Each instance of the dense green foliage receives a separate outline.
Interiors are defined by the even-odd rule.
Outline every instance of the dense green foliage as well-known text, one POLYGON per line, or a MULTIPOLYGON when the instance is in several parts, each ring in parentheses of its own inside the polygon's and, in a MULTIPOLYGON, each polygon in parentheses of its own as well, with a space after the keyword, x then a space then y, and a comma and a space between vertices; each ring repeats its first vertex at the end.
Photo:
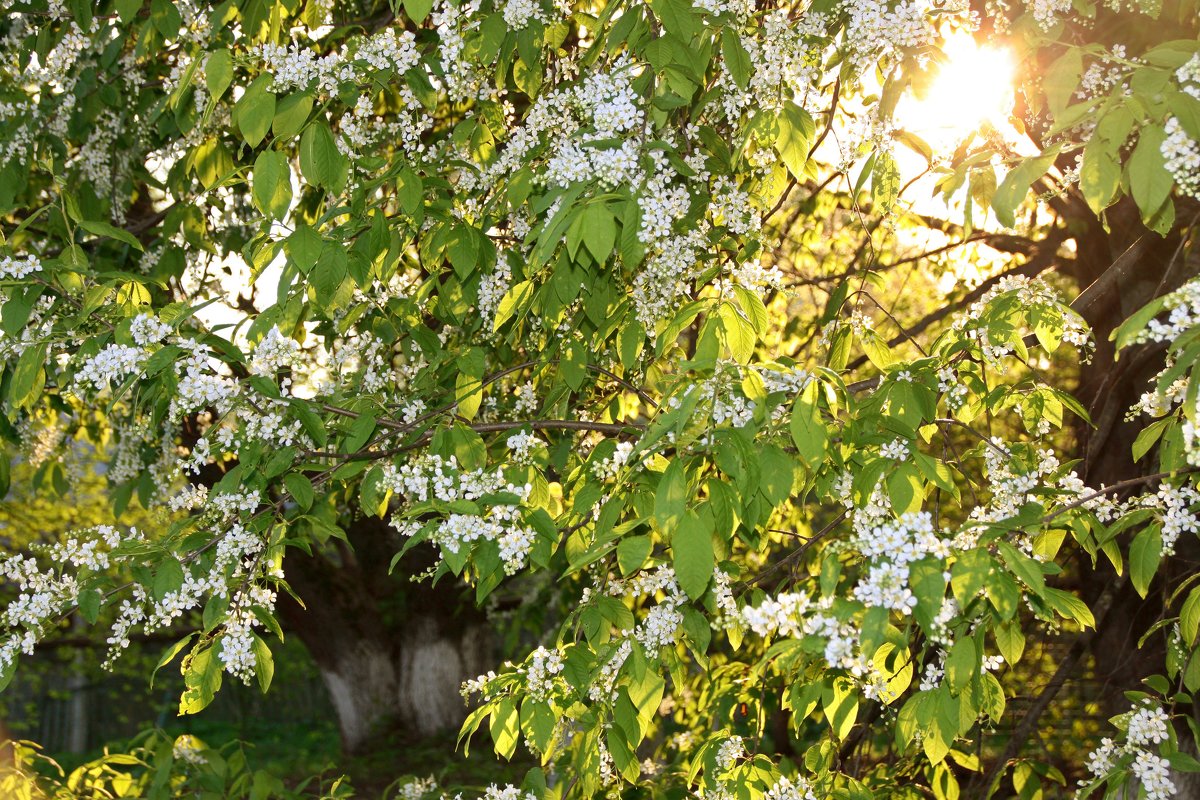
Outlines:
MULTIPOLYGON (((434 548, 438 563, 423 579, 468 584, 480 604, 508 580, 526 580, 553 622, 519 659, 468 685, 474 706, 462 732, 486 729, 501 758, 527 747, 542 763, 520 790, 491 788, 488 797, 587 797, 635 786, 650 795, 790 799, 983 795, 1003 785, 1028 798, 1070 775, 1114 797, 1132 776, 1155 799, 1200 763, 1179 748, 1200 682, 1200 587, 1157 574, 1195 541, 1200 302, 1190 248, 1200 177, 1200 70, 1196 3, 1034 2, 980 6, 853 0, 760 5, 732 0, 350 4, 294 1, 9 3, 0 23, 0 312, 4 446, 39 453, 31 490, 63 495, 73 459, 102 457, 117 522, 135 506, 169 508, 180 516, 152 530, 97 526, 0 564, 16 595, 0 619, 2 674, 69 617, 112 619, 113 658, 135 630, 189 629, 159 667, 179 661, 186 684, 179 712, 200 712, 230 678, 270 686, 277 600, 298 552, 336 553, 360 515, 390 519, 397 553, 434 548), (1070 392, 1082 360, 1114 357, 1060 292, 1070 283, 1029 278, 995 241, 1019 237, 1064 259, 1098 215, 1178 242, 1180 269, 1159 280, 1158 298, 1119 327, 1115 348, 1168 360, 1136 409, 1153 421, 1132 448, 1143 471, 1109 487, 1091 486, 1074 469, 1087 412, 1070 392), (1140 634, 1166 635, 1165 658, 1087 766, 1024 758, 1009 699, 1038 674, 1022 660, 1031 640, 1092 629, 1113 596, 1081 596, 1075 581, 1107 569, 1162 601, 1140 634), (1017 111, 942 152, 898 111, 935 78, 945 37, 970 30, 1005 43, 1020 66, 1017 111), (900 149, 914 151, 933 181, 911 182, 900 149), (933 190, 954 220, 936 221, 916 193, 933 190), (921 319, 892 337, 897 313, 921 319)), ((127 793, 185 791, 187 748, 152 736, 137 756, 153 765, 127 793)), ((210 791, 260 785, 233 757, 210 791)))

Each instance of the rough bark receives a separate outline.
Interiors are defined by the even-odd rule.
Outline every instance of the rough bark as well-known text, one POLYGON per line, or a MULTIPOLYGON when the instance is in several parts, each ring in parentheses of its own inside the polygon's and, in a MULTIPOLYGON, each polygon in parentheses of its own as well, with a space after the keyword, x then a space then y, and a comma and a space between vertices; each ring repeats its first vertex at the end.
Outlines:
MULTIPOLYGON (((1081 367, 1078 397, 1092 416, 1093 426, 1079 426, 1078 433, 1085 457, 1082 467, 1087 484, 1098 487, 1152 472, 1149 459, 1135 464, 1131 447, 1145 420, 1126 418, 1128 411, 1151 386, 1150 382, 1163 366, 1165 347, 1146 345, 1124 351, 1116 361, 1109 336, 1118 324, 1151 299, 1173 290, 1200 272, 1200 260, 1186 239, 1191 233, 1180 228, 1163 238, 1143 228, 1128 204, 1109 215, 1110 230, 1104 231, 1098 223, 1077 239, 1078 255, 1073 268, 1080 286, 1102 285, 1105 289, 1083 313, 1096 334, 1097 354, 1090 364, 1081 367)), ((1123 581, 1109 611, 1091 643, 1094 675, 1102 689, 1100 699, 1107 716, 1129 710, 1123 691, 1140 688, 1143 677, 1163 672, 1166 639, 1158 634, 1139 647, 1139 637, 1163 615, 1167 596, 1200 560, 1200 542, 1189 536, 1180 538, 1175 556, 1164 560, 1146 598, 1140 597, 1129 581, 1123 581)), ((1100 597, 1117 578, 1102 558, 1097 569, 1081 570, 1081 590, 1088 600, 1100 597)), ((1180 797, 1200 797, 1200 783, 1194 775, 1175 774, 1180 797)), ((1186 748, 1195 749, 1188 729, 1177 727, 1186 748)), ((1186 223, 1196 208, 1180 209, 1180 216, 1186 223)))
POLYGON ((308 648, 325 682, 338 719, 344 750, 350 754, 368 749, 374 736, 386 731, 415 739, 458 727, 467 710, 459 691, 463 681, 490 668, 491 640, 485 620, 458 583, 448 578, 435 585, 409 582, 408 577, 427 568, 428 553, 412 554, 389 576, 388 566, 398 544, 380 520, 365 518, 356 521, 347 532, 351 546, 338 542, 310 557, 291 555, 285 565, 286 578, 304 606, 289 599, 280 602, 280 610, 286 624, 308 648))

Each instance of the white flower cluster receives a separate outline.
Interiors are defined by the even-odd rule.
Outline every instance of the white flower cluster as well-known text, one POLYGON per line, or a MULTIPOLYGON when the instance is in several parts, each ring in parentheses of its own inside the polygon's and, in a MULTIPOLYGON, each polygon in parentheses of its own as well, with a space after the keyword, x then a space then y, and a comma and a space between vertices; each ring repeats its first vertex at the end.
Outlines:
POLYGON ((294 366, 300 358, 300 345, 294 339, 284 336, 276 325, 272 327, 254 347, 248 366, 251 375, 274 378, 279 370, 294 366))
POLYGON ((1176 77, 1183 91, 1200 100, 1200 52, 1192 56, 1186 63, 1177 69, 1176 77))
POLYGON ((110 552, 124 541, 141 541, 144 537, 134 528, 123 534, 111 526, 101 526, 78 533, 47 549, 46 554, 53 567, 43 571, 33 556, 16 554, 0 559, 0 575, 16 589, 16 595, 0 614, 0 625, 7 629, 7 634, 0 643, 0 670, 11 666, 19 653, 32 654, 36 644, 48 630, 53 621, 78 603, 81 588, 75 576, 62 569, 69 564, 77 569, 95 572, 108 569, 114 562, 110 552))
POLYGON ((524 432, 512 435, 507 439, 506 444, 511 453, 514 463, 523 465, 531 463, 536 451, 545 446, 545 442, 535 434, 524 432))
POLYGON ((1048 30, 1056 24, 1061 16, 1069 12, 1073 6, 1071 0, 1032 0, 1031 6, 1033 15, 1039 26, 1044 30, 1048 30))
POLYGON ((1194 279, 1163 298, 1163 310, 1169 313, 1166 320, 1152 319, 1136 337, 1138 343, 1153 342, 1170 343, 1193 327, 1200 325, 1200 279, 1194 279))
POLYGON ((826 612, 832 604, 832 598, 824 598, 814 604, 805 592, 779 594, 776 598, 767 598, 757 607, 746 606, 730 623, 746 625, 760 635, 769 636, 776 633, 793 636, 814 636, 826 639, 825 660, 831 668, 847 670, 859 678, 872 672, 873 668, 859 651, 859 638, 857 629, 850 623, 841 621, 826 612), (814 612, 805 617, 810 610, 814 612))
POLYGON ((562 672, 564 665, 562 654, 557 650, 549 650, 543 646, 539 646, 529 657, 528 665, 523 669, 526 676, 526 681, 528 696, 537 700, 546 699, 553 690, 556 677, 562 672))
POLYGON ((731 278, 735 284, 755 292, 762 292, 767 289, 781 289, 783 285, 783 275, 776 266, 764 267, 758 260, 751 260, 734 266, 730 272, 731 278))
POLYGON ((415 34, 389 25, 371 37, 361 40, 353 52, 344 46, 340 51, 320 56, 310 47, 294 45, 288 46, 266 43, 258 46, 254 53, 264 62, 266 70, 273 76, 272 90, 278 92, 308 89, 315 83, 320 91, 329 94, 336 93, 340 83, 360 80, 365 73, 358 66, 364 64, 376 71, 390 69, 401 75, 419 63, 419 54, 415 46, 415 34))
POLYGON ((510 785, 500 787, 493 784, 488 786, 484 795, 484 800, 538 800, 537 795, 531 792, 523 792, 517 787, 510 785))
POLYGON ((419 800, 438 791, 438 783, 431 774, 425 778, 419 778, 413 777, 401 785, 398 789, 396 797, 400 800, 419 800))
POLYGON ((917 602, 908 585, 909 563, 930 556, 945 558, 949 553, 949 545, 936 535, 930 513, 925 512, 906 513, 899 519, 880 518, 874 514, 856 514, 854 519, 855 535, 854 545, 871 562, 866 578, 859 581, 853 591, 854 597, 868 606, 885 608, 908 615, 917 602))
POLYGON ((782 775, 763 795, 763 800, 818 800, 809 781, 802 777, 798 777, 794 780, 782 775))
MULTIPOLYGON (((231 610, 223 632, 219 638, 219 649, 217 654, 224 671, 248 684, 253 678, 258 666, 257 657, 254 651, 255 643, 252 628, 258 622, 249 606, 248 598, 240 595, 233 600, 236 607, 231 610)), ((259 589, 267 594, 262 604, 269 608, 274 607, 274 594, 259 589)))
POLYGON ((613 453, 606 458, 592 465, 592 473, 601 480, 606 480, 614 477, 624 467, 633 451, 634 447, 632 442, 623 441, 617 443, 613 453))
POLYGON ((1164 127, 1166 135, 1161 145, 1161 152, 1165 161, 1165 168, 1171 175, 1179 189, 1186 194, 1200 198, 1200 143, 1192 139, 1184 129, 1177 118, 1170 117, 1164 127))
POLYGON ((28 255, 20 257, 8 256, 0 256, 0 279, 9 279, 22 280, 34 273, 41 271, 42 267, 39 259, 33 255, 28 255))
POLYGON ((550 157, 547 161, 544 178, 548 185, 566 187, 576 182, 594 179, 607 188, 641 183, 643 173, 639 164, 642 141, 641 130, 645 117, 639 98, 631 87, 632 68, 622 60, 609 70, 592 73, 571 91, 557 91, 543 103, 540 98, 527 118, 523 129, 518 129, 502 161, 506 167, 514 166, 513 157, 528 151, 532 143, 529 138, 545 131, 551 138, 550 157), (580 136, 577 129, 581 126, 591 129, 580 136))
POLYGON ((1146 793, 1146 800, 1167 800, 1175 795, 1177 790, 1175 785, 1171 778, 1171 770, 1169 761, 1165 758, 1146 751, 1139 751, 1136 756, 1132 765, 1133 774, 1141 784, 1146 793))
POLYGON ((216 374, 213 370, 212 348, 191 339, 180 340, 179 345, 187 351, 187 356, 176 362, 175 369, 178 380, 176 395, 172 400, 169 415, 172 420, 179 420, 186 414, 214 407, 219 414, 229 413, 240 393, 237 384, 229 378, 216 374))
POLYGON ((199 739, 189 733, 177 737, 174 742, 172 755, 175 760, 183 761, 193 766, 202 766, 208 763, 207 759, 203 756, 202 751, 207 749, 199 739))
POLYGON ((723 92, 722 104, 725 115, 731 120, 738 120, 744 111, 753 111, 758 108, 777 109, 787 100, 807 95, 819 79, 822 46, 816 42, 825 32, 830 17, 819 12, 809 11, 798 21, 784 8, 767 11, 761 18, 762 32, 760 36, 742 36, 741 42, 749 55, 753 69, 747 91, 739 91, 725 64, 719 84, 723 92))
POLYGON ((783 592, 773 598, 768 597, 757 607, 748 605, 742 608, 739 616, 742 623, 760 636, 765 637, 776 635, 791 637, 801 636, 804 628, 804 617, 810 606, 810 598, 806 592, 783 592))
MULTIPOLYGON (((438 455, 427 454, 413 462, 398 467, 391 465, 385 466, 381 486, 407 498, 412 503, 422 503, 436 501, 447 504, 462 500, 479 501, 487 496, 503 493, 515 496, 516 504, 495 503, 479 513, 452 513, 435 524, 429 538, 445 552, 456 554, 466 545, 483 540, 497 542, 506 574, 513 574, 523 568, 536 539, 536 531, 522 523, 520 507, 532 490, 531 485, 517 486, 505 480, 502 470, 462 470, 454 456, 444 459, 438 455)), ((413 536, 425 527, 418 523, 407 522, 398 514, 390 523, 403 534, 413 536)))
POLYGON ((1088 769, 1096 779, 1102 779, 1119 766, 1117 761, 1133 755, 1132 770, 1135 777, 1141 784, 1147 800, 1168 800, 1176 794, 1176 786, 1172 780, 1169 762, 1149 749, 1168 741, 1170 721, 1163 708, 1145 700, 1140 707, 1136 707, 1128 716, 1126 741, 1123 745, 1104 737, 1100 746, 1088 756, 1088 769))
POLYGON ((724 773, 732 769, 741 758, 745 757, 746 751, 742 737, 734 734, 724 741, 719 747, 716 758, 717 769, 724 773))
POLYGON ((847 0, 845 10, 848 15, 845 36, 851 59, 859 73, 875 67, 878 62, 894 54, 899 50, 917 48, 928 45, 934 40, 935 32, 920 3, 907 0, 893 4, 881 3, 876 0, 847 0))
POLYGON ((140 373, 148 354, 143 348, 119 344, 110 344, 83 363, 75 376, 75 384, 83 389, 90 385, 95 391, 101 391, 112 383, 118 383, 135 374, 140 373))
POLYGON ((500 302, 511 287, 512 278, 511 269, 508 263, 508 253, 512 251, 500 250, 497 255, 496 266, 491 273, 481 275, 479 284, 477 308, 482 321, 482 328, 484 335, 490 337, 495 326, 495 318, 500 302))
POLYGON ((1142 503, 1158 510, 1161 527, 1162 551, 1163 556, 1173 556, 1179 537, 1184 533, 1200 534, 1200 518, 1195 510, 1200 504, 1200 492, 1188 484, 1175 485, 1163 482, 1155 494, 1144 497, 1142 503))
MULTIPOLYGON (((651 572, 642 572, 628 579, 611 581, 606 592, 612 596, 622 596, 635 605, 638 598, 648 596, 658 600, 641 623, 636 624, 634 628, 619 631, 619 643, 610 659, 601 667, 588 690, 589 698, 595 702, 615 699, 616 684, 620 670, 632 651, 631 641, 635 639, 650 653, 657 653, 660 647, 674 645, 683 617, 680 608, 687 600, 677 581, 674 570, 670 566, 661 565, 651 572)), ((585 603, 590 595, 590 589, 580 603, 585 603)))
POLYGON ((524 28, 533 20, 547 21, 546 16, 538 0, 507 0, 503 7, 503 19, 510 30, 520 30, 524 28))
POLYGON ((705 382, 700 388, 701 405, 710 407, 711 424, 718 426, 728 423, 734 427, 741 428, 753 421, 757 403, 745 397, 719 376, 715 376, 710 380, 705 382))
POLYGON ((161 343, 173 332, 171 326, 150 315, 144 313, 136 316, 130 323, 130 334, 137 346, 146 347, 161 343))
POLYGON ((1063 342, 1080 349, 1086 348, 1090 342, 1090 331, 1080 316, 1062 304, 1056 292, 1041 279, 1017 275, 1004 277, 954 319, 952 328, 978 344, 989 367, 1002 371, 1007 368, 1006 358, 1014 352, 1012 337, 1024 334, 1018 330, 1004 340, 993 339, 988 314, 990 305, 1003 295, 1014 293, 1020 307, 1026 314, 1033 310, 1060 317, 1062 329, 1061 338, 1063 342))

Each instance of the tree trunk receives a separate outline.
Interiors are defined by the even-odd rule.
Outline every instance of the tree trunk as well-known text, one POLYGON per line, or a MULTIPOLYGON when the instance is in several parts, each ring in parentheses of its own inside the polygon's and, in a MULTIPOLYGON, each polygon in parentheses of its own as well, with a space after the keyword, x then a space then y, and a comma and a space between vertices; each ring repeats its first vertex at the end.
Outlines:
POLYGON ((365 751, 375 736, 386 731, 415 739, 457 728, 465 717, 466 705, 460 693, 461 683, 493 667, 490 628, 460 584, 448 576, 434 586, 407 580, 429 567, 430 553, 409 553, 389 576, 388 565, 399 545, 389 527, 378 519, 360 518, 347 532, 352 548, 336 541, 310 557, 292 553, 285 563, 286 579, 305 607, 288 598, 280 600, 280 615, 310 651, 326 685, 338 719, 344 749, 348 754, 365 751))
MULTIPOLYGON (((1144 425, 1144 417, 1126 420, 1126 415, 1143 393, 1152 390, 1151 380, 1163 368, 1165 349, 1162 345, 1144 345, 1123 351, 1116 362, 1109 337, 1114 327, 1150 300, 1175 289, 1200 273, 1200 260, 1181 240, 1191 233, 1177 229, 1163 238, 1143 228, 1127 200, 1122 208, 1109 211, 1110 232, 1103 231, 1097 222, 1089 233, 1077 238, 1076 276, 1082 288, 1101 278, 1128 249, 1134 257, 1101 298, 1083 314, 1095 333, 1097 352, 1091 364, 1082 366, 1078 396, 1091 415, 1094 426, 1077 426, 1085 457, 1082 468, 1086 482, 1094 488, 1152 472, 1150 459, 1135 464, 1131 446, 1144 425)), ((1167 597, 1200 559, 1200 541, 1191 535, 1179 538, 1176 556, 1164 559, 1145 599, 1139 596, 1128 579, 1123 581, 1110 609, 1091 644, 1095 677, 1102 689, 1099 699, 1106 717, 1129 710, 1123 691, 1142 688, 1141 679, 1163 671, 1166 641, 1161 632, 1139 647, 1140 636, 1162 617, 1167 597)), ((1097 569, 1082 570, 1082 593, 1091 602, 1117 578, 1102 558, 1097 569)), ((1180 797, 1200 797, 1200 776, 1175 772, 1173 776, 1180 797)), ((1186 726, 1178 725, 1182 748, 1195 753, 1196 744, 1186 726)), ((1180 218, 1191 217, 1197 209, 1180 207, 1180 218)))

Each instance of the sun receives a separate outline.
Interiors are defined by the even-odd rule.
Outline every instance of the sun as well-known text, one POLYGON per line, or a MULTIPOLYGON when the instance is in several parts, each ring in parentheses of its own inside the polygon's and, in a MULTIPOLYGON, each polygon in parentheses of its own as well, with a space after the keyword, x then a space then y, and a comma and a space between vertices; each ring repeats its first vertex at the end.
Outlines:
POLYGON ((947 37, 942 48, 946 56, 924 97, 909 96, 896 110, 901 126, 925 138, 937 149, 938 145, 953 146, 985 123, 998 127, 1004 127, 1013 103, 1013 80, 1015 69, 1011 54, 1005 47, 980 46, 969 34, 959 33, 947 37))

